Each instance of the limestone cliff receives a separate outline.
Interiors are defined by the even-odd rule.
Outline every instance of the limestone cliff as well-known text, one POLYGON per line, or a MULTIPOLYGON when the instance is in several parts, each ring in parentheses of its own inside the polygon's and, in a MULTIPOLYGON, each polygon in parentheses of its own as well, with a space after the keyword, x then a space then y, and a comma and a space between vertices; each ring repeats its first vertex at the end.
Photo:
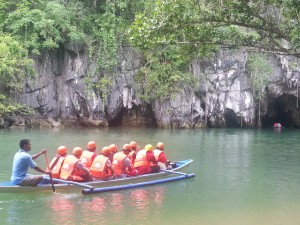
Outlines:
MULTIPOLYGON (((31 125, 42 124, 38 121, 46 121, 52 126, 67 125, 65 126, 80 125, 101 127, 102 126, 148 126, 170 128, 184 128, 207 127, 257 127, 258 109, 258 103, 253 96, 246 69, 247 53, 242 51, 225 51, 218 53, 212 61, 194 61, 190 67, 194 76, 198 78, 204 74, 208 76, 197 83, 195 88, 188 88, 181 91, 175 98, 165 101, 155 100, 152 104, 147 104, 140 100, 135 88, 134 77, 141 66, 142 56, 130 48, 124 48, 117 69, 117 75, 114 80, 111 90, 104 103, 100 97, 99 93, 85 85, 85 76, 95 70, 95 64, 90 60, 84 46, 73 46, 69 45, 35 59, 35 68, 36 74, 35 79, 27 81, 24 87, 24 93, 18 96, 18 101, 32 107, 36 110, 36 119, 18 123, 31 125)), ((265 88, 265 96, 261 104, 261 110, 262 126, 271 126, 275 122, 279 122, 288 127, 300 127, 298 100, 298 90, 299 68, 291 65, 291 59, 281 56, 271 55, 268 60, 272 65, 274 72, 265 88)))

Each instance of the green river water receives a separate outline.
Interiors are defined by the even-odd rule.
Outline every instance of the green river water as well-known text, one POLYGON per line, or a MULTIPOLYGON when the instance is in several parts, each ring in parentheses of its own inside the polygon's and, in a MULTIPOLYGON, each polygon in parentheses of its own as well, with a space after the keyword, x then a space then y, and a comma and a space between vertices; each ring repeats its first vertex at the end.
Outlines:
MULTIPOLYGON (((100 130, 90 129, 26 129, 0 130, 0 150, 1 154, 0 171, 0 181, 6 181, 10 179, 13 156, 18 149, 19 140, 23 138, 31 139, 32 147, 30 154, 35 154, 43 148, 47 148, 50 160, 54 155, 56 148, 60 145, 66 145, 70 151, 75 146, 84 147, 89 140, 93 140, 97 142, 98 147, 114 143, 120 146, 133 140, 137 141, 140 146, 150 143, 154 145, 159 141, 165 142, 167 157, 172 160, 193 159, 194 161, 185 171, 196 173, 196 177, 192 179, 134 189, 85 196, 79 192, 61 193, 42 193, 10 194, 0 193, 0 224, 28 224, 32 225, 49 224, 85 224, 158 225, 269 225, 300 225, 300 219, 300 130, 284 129, 280 132, 269 129, 258 130, 252 129, 216 129, 182 130, 136 129, 114 128, 109 128, 100 130)), ((41 168, 46 165, 44 156, 40 156, 36 161, 41 168)))

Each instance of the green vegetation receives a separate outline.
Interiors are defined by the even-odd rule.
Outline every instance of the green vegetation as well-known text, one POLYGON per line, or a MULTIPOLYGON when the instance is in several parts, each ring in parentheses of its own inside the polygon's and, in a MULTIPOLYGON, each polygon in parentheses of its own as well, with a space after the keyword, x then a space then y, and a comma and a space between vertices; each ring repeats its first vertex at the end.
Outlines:
MULTIPOLYGON (((0 0, 0 79, 1 83, 0 92, 8 97, 10 93, 19 91, 28 76, 34 75, 30 68, 31 61, 29 57, 43 54, 66 44, 83 44, 87 46, 90 60, 96 65, 96 69, 86 74, 86 83, 105 100, 116 74, 122 46, 132 44, 144 54, 144 66, 136 77, 138 93, 146 101, 159 98, 161 99, 170 98, 186 87, 191 87, 197 82, 190 72, 188 66, 192 59, 206 59, 222 48, 234 48, 245 47, 247 51, 264 53, 273 52, 300 57, 300 4, 295 0, 270 0, 266 1, 258 0, 247 1, 211 0, 111 0, 18 0, 12 1, 0 0)), ((253 71, 251 77, 255 91, 260 96, 260 89, 256 87, 265 79, 260 77, 262 73, 253 71)))
MULTIPOLYGON (((0 82, 1 80, 0 93, 7 96, 23 87, 28 75, 33 76, 33 71, 29 70, 32 56, 38 56, 64 45, 65 44, 83 44, 88 47, 90 60, 96 64, 96 70, 90 71, 86 78, 86 83, 99 93, 104 101, 116 73, 118 58, 122 44, 126 43, 127 38, 126 31, 130 25, 134 18, 135 13, 143 9, 143 1, 135 0, 108 0, 104 1, 90 0, 54 0, 50 1, 42 0, 22 0, 10 1, 0 0, 0 53, 1 57, 0 62, 0 82)), ((3 111, 4 112, 10 112, 13 110, 3 111)), ((3 107, 8 106, 5 103, 3 107)))
POLYGON ((151 49, 159 46, 170 45, 179 46, 185 52, 189 51, 195 55, 207 55, 221 47, 234 48, 236 47, 247 46, 249 51, 254 48, 263 51, 269 51, 292 55, 300 57, 300 39, 299 35, 300 27, 300 6, 296 0, 277 0, 267 1, 257 0, 253 1, 205 0, 155 0, 153 4, 142 14, 136 17, 131 29, 133 43, 143 49, 151 49))
MULTIPOLYGON (((155 53, 171 49, 176 49, 176 56, 170 61, 172 70, 170 70, 169 78, 173 73, 177 74, 183 68, 179 62, 197 58, 203 59, 212 56, 212 54, 222 48, 235 49, 242 47, 249 52, 257 52, 258 54, 272 52, 300 57, 300 38, 299 34, 300 28, 300 5, 298 1, 292 0, 279 0, 265 1, 257 0, 253 1, 205 0, 154 0, 152 4, 148 4, 143 13, 138 15, 131 27, 130 31, 132 43, 147 55, 151 55, 154 62, 162 64, 162 56, 155 53)), ((261 98, 260 85, 264 82, 265 76, 261 77, 262 73, 257 73, 257 71, 253 71, 251 78, 256 97, 261 98)), ((150 81, 152 76, 155 78, 157 73, 147 72, 150 81)), ((185 83, 185 79, 180 80, 185 83)), ((253 66, 248 68, 255 69, 253 66)))
POLYGON ((255 54, 253 53, 249 55, 247 63, 248 71, 250 71, 249 78, 252 89, 253 96, 258 100, 258 125, 261 126, 261 110, 260 103, 262 100, 264 96, 265 88, 266 83, 267 85, 268 78, 272 73, 273 71, 270 65, 266 56, 267 55, 259 54, 255 54))
POLYGON ((0 76, 1 84, 7 89, 11 91, 18 91, 22 88, 22 84, 26 76, 31 70, 31 65, 32 61, 27 57, 27 53, 26 49, 22 47, 22 45, 11 36, 0 33, 0 76))
POLYGON ((253 91, 254 97, 260 101, 263 99, 265 85, 267 84, 268 78, 272 73, 273 71, 269 63, 268 62, 266 55, 258 54, 252 54, 254 53, 250 54, 247 61, 248 71, 250 71, 250 81, 253 91))
POLYGON ((9 98, 1 94, 0 95, 0 117, 5 115, 13 113, 21 115, 29 115, 33 113, 31 108, 30 110, 30 108, 16 103, 9 98))

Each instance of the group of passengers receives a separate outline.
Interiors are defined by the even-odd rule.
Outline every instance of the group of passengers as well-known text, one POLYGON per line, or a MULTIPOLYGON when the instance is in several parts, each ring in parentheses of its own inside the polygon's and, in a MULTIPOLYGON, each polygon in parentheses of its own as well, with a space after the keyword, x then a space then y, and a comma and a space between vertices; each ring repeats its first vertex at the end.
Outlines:
POLYGON ((102 180, 104 181, 119 178, 134 176, 151 173, 156 173, 163 169, 171 168, 164 152, 164 143, 158 142, 154 150, 152 144, 148 144, 141 150, 135 141, 123 145, 123 146, 120 152, 115 144, 103 147, 97 154, 97 147, 95 142, 93 141, 88 142, 86 151, 79 147, 75 147, 70 155, 67 149, 64 145, 57 148, 57 153, 50 163, 47 170, 44 170, 37 166, 33 160, 43 153, 46 153, 45 148, 39 153, 31 157, 27 152, 31 150, 30 140, 26 139, 20 140, 20 150, 15 154, 12 173, 12 184, 19 185, 36 185, 43 180, 43 177, 34 175, 30 176, 27 175, 28 168, 30 167, 39 172, 50 175, 54 178, 79 182, 97 181, 102 180))

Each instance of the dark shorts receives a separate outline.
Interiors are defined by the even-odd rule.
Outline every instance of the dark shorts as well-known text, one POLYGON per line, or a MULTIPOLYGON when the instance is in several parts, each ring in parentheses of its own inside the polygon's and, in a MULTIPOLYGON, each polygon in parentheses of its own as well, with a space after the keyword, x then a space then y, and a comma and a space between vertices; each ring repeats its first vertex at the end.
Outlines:
POLYGON ((39 175, 29 175, 31 176, 26 176, 19 185, 22 186, 37 186, 37 184, 41 182, 43 180, 43 176, 39 175))

